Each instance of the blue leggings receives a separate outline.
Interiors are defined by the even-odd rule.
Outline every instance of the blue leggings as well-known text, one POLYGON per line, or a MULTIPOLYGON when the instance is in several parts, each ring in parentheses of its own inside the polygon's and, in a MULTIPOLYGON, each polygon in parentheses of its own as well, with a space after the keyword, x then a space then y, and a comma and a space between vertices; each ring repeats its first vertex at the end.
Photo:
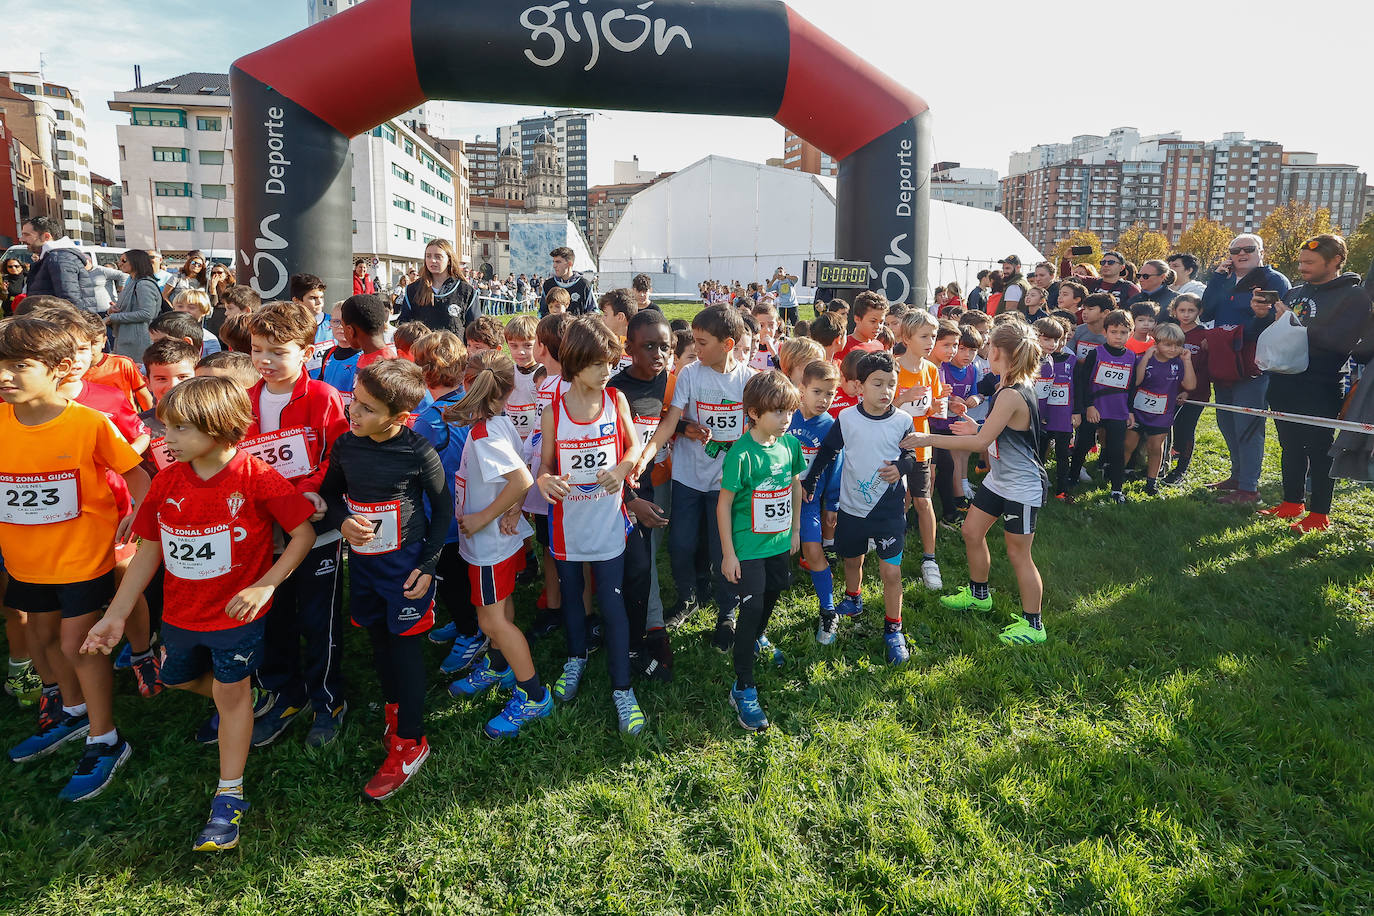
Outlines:
MULTIPOLYGON (((629 627, 626 607, 622 590, 624 574, 624 553, 611 559, 589 563, 594 577, 597 602, 600 608, 608 667, 613 689, 622 690, 631 688, 629 657, 629 627)), ((585 614, 582 597, 584 584, 582 561, 555 560, 563 602, 563 613, 569 657, 585 657, 587 653, 585 614)))

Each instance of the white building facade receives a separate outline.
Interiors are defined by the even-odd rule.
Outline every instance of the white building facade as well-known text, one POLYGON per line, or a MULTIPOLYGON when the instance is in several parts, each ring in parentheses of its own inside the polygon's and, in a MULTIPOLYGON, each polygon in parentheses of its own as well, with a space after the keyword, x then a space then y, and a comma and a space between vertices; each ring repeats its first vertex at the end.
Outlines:
POLYGON ((231 253, 234 247, 232 125, 227 74, 190 73, 115 94, 108 107, 130 115, 130 123, 117 126, 125 240, 130 247, 156 248, 173 261, 191 250, 231 253))
POLYGON ((55 120, 55 140, 51 164, 60 182, 63 224, 67 235, 75 240, 93 244, 96 238, 90 171, 88 162, 85 107, 78 92, 65 86, 42 80, 37 72, 5 71, 15 91, 43 100, 49 106, 55 120))

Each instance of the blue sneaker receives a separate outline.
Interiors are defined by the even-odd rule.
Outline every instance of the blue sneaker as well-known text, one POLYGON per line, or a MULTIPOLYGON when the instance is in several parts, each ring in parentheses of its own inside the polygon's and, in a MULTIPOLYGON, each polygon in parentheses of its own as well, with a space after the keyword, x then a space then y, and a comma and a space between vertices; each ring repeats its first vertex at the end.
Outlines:
POLYGON ((449 676, 455 676, 469 670, 490 644, 489 639, 479 630, 476 636, 470 637, 455 635, 451 651, 440 666, 440 673, 449 676))
POLYGON ((741 726, 750 732, 768 729, 769 722, 758 699, 757 689, 753 687, 741 690, 732 685, 730 692, 730 705, 737 713, 737 718, 741 726))
POLYGON ((108 786, 117 770, 131 755, 131 746, 121 737, 112 745, 97 743, 88 743, 72 777, 58 795, 65 801, 82 801, 96 797, 108 786))
POLYGON ((121 650, 114 661, 113 666, 115 670, 126 670, 132 668, 132 653, 131 644, 125 641, 121 650))
POLYGON ((496 739, 518 737, 523 725, 533 720, 550 717, 554 707, 552 690, 544 689, 545 697, 539 702, 531 701, 524 689, 517 686, 512 697, 501 712, 485 725, 484 732, 489 738, 496 739))
POLYGON ((863 614, 863 603, 862 596, 850 596, 846 594, 840 603, 835 607, 835 613, 840 616, 853 617, 863 614))
POLYGON ((24 740, 9 750, 9 756, 13 763, 38 758, 51 753, 66 742, 85 737, 89 731, 89 718, 84 714, 72 716, 62 711, 59 705, 55 717, 46 722, 40 722, 39 732, 24 740))
POLYGON ((458 635, 456 623, 451 622, 443 626, 432 628, 427 634, 429 641, 442 644, 454 640, 458 635))
POLYGON ((764 635, 755 640, 754 647, 757 656, 761 661, 770 662, 776 667, 781 668, 785 663, 785 654, 779 649, 764 635))
POLYGON ((241 818, 250 807, 249 803, 237 796, 217 794, 213 797, 210 818, 197 837, 192 850, 198 852, 227 850, 238 846, 241 818))
POLYGON ((587 666, 587 659, 578 657, 569 657, 566 662, 562 672, 552 690, 553 695, 561 702, 569 702, 577 696, 582 678, 587 666))
POLYGON ((910 654, 904 634, 900 631, 884 633, 884 641, 886 645, 886 659, 889 664, 901 664, 910 660, 910 654))
POLYGON ((619 730, 622 734, 637 735, 642 731, 646 723, 646 718, 632 689, 613 690, 613 700, 617 713, 619 730))
POLYGON ((452 682, 449 687, 450 694, 456 698, 473 697, 495 687, 509 688, 515 686, 516 680, 513 672, 508 666, 504 671, 496 672, 491 667, 489 659, 484 657, 464 678, 452 682))
POLYGON ((286 701, 279 695, 274 695, 269 709, 253 724, 252 747, 257 748, 267 747, 277 740, 305 710, 306 705, 296 706, 286 701))

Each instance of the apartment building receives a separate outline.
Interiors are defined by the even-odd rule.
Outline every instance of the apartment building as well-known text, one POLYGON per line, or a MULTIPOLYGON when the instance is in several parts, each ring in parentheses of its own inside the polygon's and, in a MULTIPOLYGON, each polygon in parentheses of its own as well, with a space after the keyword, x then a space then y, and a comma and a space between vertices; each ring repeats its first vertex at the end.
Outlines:
POLYGON ((37 72, 5 71, 0 74, 7 96, 14 93, 33 102, 20 117, 14 117, 23 106, 3 106, 11 117, 11 128, 31 150, 37 151, 46 165, 54 174, 61 204, 60 213, 66 234, 76 241, 94 243, 95 226, 87 148, 85 107, 78 92, 66 86, 43 80, 37 72))
POLYGON ((780 167, 807 173, 833 177, 838 175, 838 162, 793 132, 787 130, 784 139, 784 151, 780 167))

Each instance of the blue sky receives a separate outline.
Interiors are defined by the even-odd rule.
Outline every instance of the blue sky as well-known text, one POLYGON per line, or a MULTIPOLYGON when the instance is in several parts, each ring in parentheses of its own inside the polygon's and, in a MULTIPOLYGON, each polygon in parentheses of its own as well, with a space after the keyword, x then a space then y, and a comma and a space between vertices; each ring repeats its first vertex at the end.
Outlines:
MULTIPOLYGON (((1270 0, 1093 4, 1044 0, 1040 4, 995 0, 928 13, 935 5, 902 0, 792 0, 794 8, 927 99, 934 111, 936 157, 1005 172, 1009 152, 1043 142, 1065 142, 1073 135, 1132 125, 1147 133, 1179 129, 1192 139, 1212 139, 1227 131, 1240 131, 1374 171, 1374 130, 1355 89, 1366 86, 1367 30, 1352 27, 1369 16, 1367 0, 1333 0, 1305 7, 1270 0), (1323 98, 1316 82, 1338 88, 1323 98)), ((91 167, 118 179, 114 126, 122 117, 105 106, 112 92, 133 87, 133 64, 142 64, 145 83, 193 70, 225 72, 233 59, 306 26, 306 0, 233 0, 224 4, 190 0, 48 0, 5 22, 0 64, 5 68, 32 67, 41 48, 48 78, 78 88, 87 105, 91 167)), ((642 169, 678 169, 712 152, 758 161, 781 154, 782 129, 770 121, 609 112, 594 121, 589 144, 591 183, 610 181, 611 160, 639 155, 642 169)), ((509 123, 530 109, 470 104, 459 108, 470 133, 509 123)))

